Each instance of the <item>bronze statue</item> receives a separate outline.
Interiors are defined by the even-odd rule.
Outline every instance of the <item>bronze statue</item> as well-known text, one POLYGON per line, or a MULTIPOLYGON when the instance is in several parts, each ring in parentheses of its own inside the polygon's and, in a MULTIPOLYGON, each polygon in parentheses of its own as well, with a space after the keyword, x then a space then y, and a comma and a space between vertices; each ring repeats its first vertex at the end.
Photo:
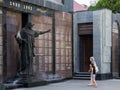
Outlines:
POLYGON ((22 30, 17 33, 15 37, 19 45, 20 50, 21 54, 21 58, 19 64, 18 74, 21 75, 32 75, 33 73, 32 69, 33 61, 33 57, 35 56, 34 51, 34 47, 35 37, 38 37, 40 35, 51 31, 50 29, 45 31, 37 31, 32 29, 32 28, 34 24, 33 24, 30 22, 28 22, 22 30))

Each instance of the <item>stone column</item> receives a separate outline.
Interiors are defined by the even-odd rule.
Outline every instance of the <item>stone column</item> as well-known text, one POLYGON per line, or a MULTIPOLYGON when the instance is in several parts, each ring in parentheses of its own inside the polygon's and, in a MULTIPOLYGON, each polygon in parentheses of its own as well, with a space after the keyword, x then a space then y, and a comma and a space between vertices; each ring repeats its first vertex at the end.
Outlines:
POLYGON ((95 58, 97 64, 99 68, 98 80, 99 79, 107 79, 111 78, 111 49, 112 41, 111 37, 112 39, 112 33, 111 35, 112 30, 111 28, 112 16, 112 12, 110 10, 106 9, 102 9, 102 10, 93 11, 93 54, 95 58))

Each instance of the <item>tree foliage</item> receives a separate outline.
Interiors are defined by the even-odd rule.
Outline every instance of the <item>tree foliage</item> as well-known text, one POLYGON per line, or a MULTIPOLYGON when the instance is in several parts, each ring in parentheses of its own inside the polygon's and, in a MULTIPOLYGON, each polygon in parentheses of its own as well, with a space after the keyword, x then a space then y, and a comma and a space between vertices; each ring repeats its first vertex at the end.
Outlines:
POLYGON ((91 6, 90 5, 89 10, 94 10, 106 8, 112 10, 113 13, 120 13, 120 0, 99 0, 97 4, 95 5, 97 6, 91 6))

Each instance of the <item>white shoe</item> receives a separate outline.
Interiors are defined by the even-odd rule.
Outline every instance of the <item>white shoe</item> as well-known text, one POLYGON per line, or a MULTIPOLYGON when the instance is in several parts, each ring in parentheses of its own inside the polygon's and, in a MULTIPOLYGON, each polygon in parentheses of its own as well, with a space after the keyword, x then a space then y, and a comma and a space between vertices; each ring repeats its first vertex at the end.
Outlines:
POLYGON ((91 83, 87 85, 89 86, 93 85, 91 84, 91 83))

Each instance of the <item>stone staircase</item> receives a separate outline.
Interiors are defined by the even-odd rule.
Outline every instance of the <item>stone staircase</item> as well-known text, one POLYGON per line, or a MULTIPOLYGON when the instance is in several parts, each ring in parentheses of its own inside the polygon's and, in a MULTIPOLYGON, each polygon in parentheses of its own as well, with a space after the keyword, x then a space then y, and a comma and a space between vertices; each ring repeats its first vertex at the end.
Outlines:
POLYGON ((74 73, 73 79, 77 79, 86 80, 90 80, 90 73, 88 72, 78 72, 74 73))

